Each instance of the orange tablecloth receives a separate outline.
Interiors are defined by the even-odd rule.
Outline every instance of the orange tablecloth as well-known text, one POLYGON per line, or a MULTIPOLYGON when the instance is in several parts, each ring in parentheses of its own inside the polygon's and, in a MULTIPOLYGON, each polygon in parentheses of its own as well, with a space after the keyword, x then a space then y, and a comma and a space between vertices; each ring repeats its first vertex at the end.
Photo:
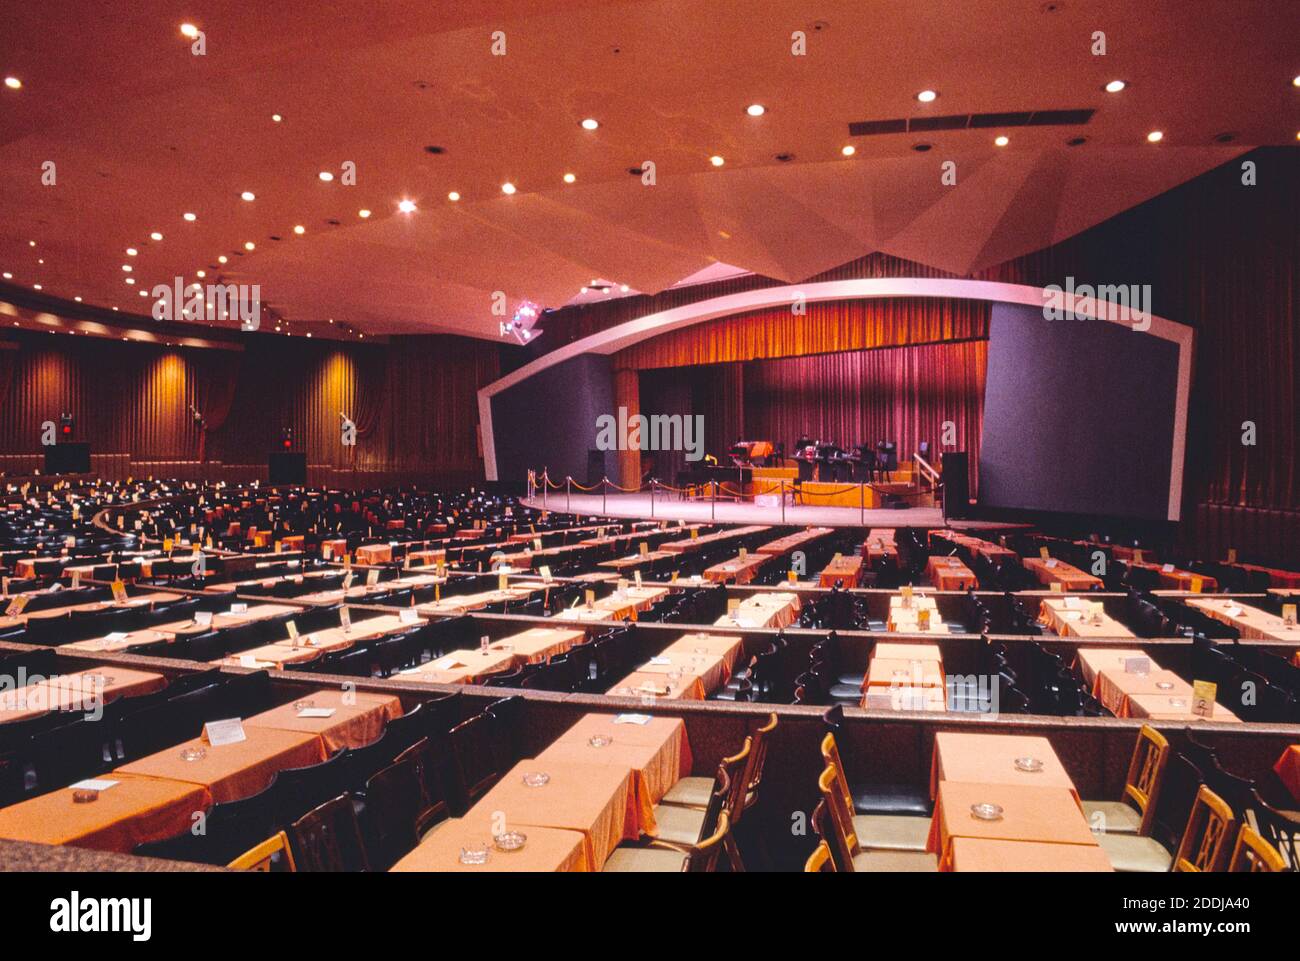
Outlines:
POLYGON ((780 592, 757 592, 742 601, 733 612, 720 616, 715 622, 715 626, 737 626, 747 628, 781 628, 793 623, 798 614, 800 601, 798 595, 792 592, 778 591, 780 592))
POLYGON ((1286 749, 1272 768, 1295 799, 1300 802, 1300 744, 1290 746, 1286 749))
MULTIPOLYGON (((1076 664, 1085 683, 1093 692, 1095 697, 1097 682, 1097 677, 1100 671, 1109 669, 1123 671, 1125 662, 1128 658, 1149 657, 1143 650, 1135 648, 1081 648, 1076 649, 1076 664)), ((1153 661, 1151 667, 1159 667, 1153 661)))
POLYGON ((395 696, 337 689, 321 689, 304 693, 295 701, 247 718, 243 722, 246 728, 256 727, 320 735, 327 752, 331 754, 342 748, 359 748, 379 738, 388 722, 403 715, 400 699, 395 696), (300 712, 307 708, 330 709, 335 713, 329 718, 299 717, 300 712))
POLYGON ((181 781, 206 787, 215 803, 228 802, 253 795, 266 788, 275 774, 283 768, 308 766, 325 760, 326 756, 322 740, 318 735, 267 728, 250 727, 245 730, 247 740, 214 748, 200 738, 191 739, 118 768, 117 772, 181 781), (181 757, 182 750, 201 747, 207 754, 199 760, 188 761, 181 757))
POLYGON ((584 835, 586 862, 598 871, 621 840, 638 838, 641 832, 640 813, 633 788, 631 769, 605 764, 586 764, 553 759, 544 762, 528 758, 516 765, 465 815, 467 820, 495 818, 506 829, 527 832, 529 826, 578 830, 584 835), (523 782, 524 774, 545 772, 550 778, 544 786, 530 787, 523 782))
POLYGON ((491 644, 489 649, 512 654, 516 663, 541 663, 556 655, 562 654, 583 641, 585 634, 584 630, 571 628, 533 628, 505 637, 491 644))
POLYGON ((957 556, 933 555, 928 559, 926 571, 928 579, 938 590, 973 590, 978 588, 978 582, 973 572, 957 556))
POLYGON ((445 684, 472 684, 482 677, 490 674, 509 670, 514 664, 515 656, 511 651, 491 650, 484 651, 480 649, 459 649, 411 669, 400 671, 399 676, 405 680, 421 680, 445 684))
POLYGON ((927 850, 939 854, 940 870, 952 870, 951 841, 957 837, 1010 841, 1025 841, 1096 847, 1097 843, 1072 791, 1059 787, 998 783, 970 783, 945 780, 938 785, 927 850), (991 803, 1003 808, 1002 818, 995 821, 982 820, 972 815, 972 804, 991 803))
POLYGON ((838 582, 845 588, 853 588, 858 586, 863 558, 857 555, 841 556, 838 560, 834 560, 823 569, 820 575, 819 586, 826 588, 834 587, 838 582))
POLYGON ((675 673, 685 676, 692 675, 699 678, 706 697, 726 684, 730 676, 723 659, 718 655, 675 651, 665 651, 637 667, 637 672, 645 674, 667 675, 675 673))
POLYGON ((676 681, 670 681, 665 674, 653 674, 636 671, 627 675, 605 693, 612 696, 640 698, 650 702, 660 699, 669 700, 705 700, 706 694, 703 682, 698 675, 686 674, 676 681))
POLYGON ((438 601, 419 605, 420 614, 443 615, 462 613, 483 608, 493 604, 526 599, 538 590, 543 590, 543 586, 511 585, 505 591, 497 590, 464 595, 445 597, 438 601))
POLYGON ((932 797, 936 794, 939 784, 945 781, 980 784, 997 784, 1063 788, 1078 796, 1073 783, 1046 737, 996 734, 973 734, 942 732, 935 735, 930 788, 932 797), (1022 757, 1033 757, 1043 762, 1042 771, 1025 772, 1016 768, 1014 761, 1022 757))
POLYGON ((392 545, 384 543, 359 546, 355 551, 356 563, 361 564, 380 564, 392 562, 392 545))
POLYGON ((1110 872, 1114 870, 1104 850, 1098 846, 1022 841, 1007 841, 984 838, 954 837, 949 848, 949 870, 956 872, 1056 872, 1080 873, 1089 872, 1110 872))
POLYGON ((599 562, 597 567, 610 568, 617 570, 629 570, 665 558, 676 557, 677 555, 669 552, 661 551, 651 551, 644 554, 634 554, 610 560, 599 562))
POLYGON ((74 803, 72 788, 64 788, 0 809, 0 838, 49 844, 73 846, 129 854, 136 845, 173 836, 193 827, 193 813, 207 810, 213 803, 207 789, 200 785, 180 781, 134 776, 115 771, 100 779, 119 782, 100 792, 96 801, 88 803, 74 803))
POLYGON ((1150 718, 1159 720, 1208 721, 1231 723, 1239 723, 1240 719, 1232 711, 1220 704, 1214 704, 1212 716, 1208 718, 1192 713, 1193 698, 1189 695, 1145 694, 1133 694, 1128 696, 1128 709, 1130 718, 1150 718))
POLYGON ((754 548, 756 553, 779 556, 787 553, 806 544, 821 538, 833 532, 832 528, 818 527, 812 527, 777 539, 754 548))
POLYGON ((1242 604, 1234 599, 1213 598, 1199 599, 1188 599, 1188 604, 1199 609, 1209 616, 1238 630, 1242 639, 1271 640, 1300 643, 1300 624, 1288 628, 1281 617, 1258 608, 1242 604))
POLYGON ((399 873, 422 872, 467 872, 490 873, 513 872, 586 872, 592 870, 588 861, 588 840, 581 831, 529 826, 521 831, 526 837, 526 844, 517 851, 502 852, 492 845, 493 819, 489 816, 448 820, 426 835, 417 847, 398 861, 389 871, 399 873), (463 848, 483 846, 489 849, 487 862, 477 865, 466 865, 459 860, 463 848))
POLYGON ((713 654, 723 659, 728 676, 734 673, 737 661, 743 650, 743 641, 740 637, 702 633, 694 633, 683 636, 666 647, 662 653, 667 654, 674 652, 701 654, 713 654))
POLYGON ((108 703, 120 697, 143 695, 166 687, 166 677, 157 673, 130 669, 117 665, 104 665, 39 680, 23 687, 7 690, 0 694, 0 724, 37 716, 50 711, 93 711, 97 704, 108 703))
POLYGON ((945 683, 942 665, 938 660, 913 659, 896 659, 877 656, 872 658, 869 669, 864 679, 864 687, 886 687, 945 688, 945 683))
POLYGON ((1127 673, 1122 670, 1103 669, 1097 673, 1094 694, 1101 703, 1117 717, 1131 717, 1129 697, 1138 694, 1162 695, 1191 699, 1193 687, 1173 672, 1152 666, 1152 671, 1143 675, 1127 673))
POLYGON ((706 580, 715 583, 733 582, 737 584, 746 584, 751 582, 757 575, 762 565, 772 558, 768 555, 753 553, 742 559, 738 556, 705 569, 703 575, 706 580))
POLYGON ((1133 637, 1134 633, 1118 621, 1103 612, 1099 624, 1093 622, 1088 610, 1088 605, 1094 602, 1073 598, 1042 598, 1038 620, 1047 628, 1060 636, 1097 637, 1133 637))
POLYGON ((633 723, 616 723, 617 714, 587 714, 536 757, 544 770, 551 761, 582 764, 609 765, 628 769, 633 775, 633 787, 641 830, 648 835, 656 833, 653 807, 680 778, 690 773, 692 760, 683 720, 675 718, 653 718, 644 725, 633 723), (598 746, 591 743, 593 738, 605 738, 608 742, 598 746))
POLYGON ((1199 579, 1201 583, 1201 591, 1211 593, 1218 591, 1218 583, 1216 579, 1209 575, 1181 569, 1173 568, 1166 570, 1164 565, 1147 562, 1139 562, 1128 560, 1129 566, 1156 572, 1163 588, 1172 590, 1191 591, 1193 587, 1193 581, 1199 579))
POLYGON ((1053 559, 1049 562, 1039 558, 1025 558, 1022 562, 1023 566, 1043 584, 1060 583, 1065 591, 1086 591, 1103 586, 1102 580, 1058 559, 1053 559), (1051 562, 1051 567, 1047 566, 1051 562))
POLYGON ((182 620, 155 625, 152 629, 161 633, 179 636, 204 633, 214 630, 236 626, 285 615, 299 613, 303 608, 291 604, 271 603, 260 604, 250 603, 245 611, 239 612, 226 611, 214 614, 209 626, 200 626, 193 620, 182 620))

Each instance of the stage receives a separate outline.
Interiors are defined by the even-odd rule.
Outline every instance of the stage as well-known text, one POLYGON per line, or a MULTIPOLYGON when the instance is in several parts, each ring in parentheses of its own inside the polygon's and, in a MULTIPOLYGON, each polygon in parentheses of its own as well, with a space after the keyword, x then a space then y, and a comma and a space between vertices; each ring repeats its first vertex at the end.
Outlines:
POLYGON ((842 527, 908 527, 938 528, 947 526, 962 530, 981 530, 1022 528, 1028 525, 993 521, 959 520, 946 523, 938 507, 916 507, 900 509, 861 509, 854 507, 817 506, 802 505, 766 506, 728 501, 680 500, 674 497, 656 495, 652 503, 649 493, 569 494, 562 490, 549 492, 546 497, 536 496, 522 502, 535 508, 588 515, 747 524, 842 527))

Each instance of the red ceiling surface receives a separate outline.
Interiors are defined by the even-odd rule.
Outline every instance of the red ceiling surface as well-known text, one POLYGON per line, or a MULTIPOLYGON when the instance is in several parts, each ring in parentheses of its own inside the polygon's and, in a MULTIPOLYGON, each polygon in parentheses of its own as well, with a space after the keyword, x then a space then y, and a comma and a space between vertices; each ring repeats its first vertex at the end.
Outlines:
POLYGON ((0 267, 15 285, 87 304, 148 313, 138 289, 196 275, 261 286, 262 300, 301 328, 335 319, 371 333, 442 331, 497 337, 494 295, 559 307, 595 278, 651 293, 720 262, 792 282, 877 249, 961 274, 1054 243, 1260 144, 1295 143, 1300 123, 1300 20, 1288 0, 1065 0, 964 0, 960 3, 916 0, 706 0, 321 3, 317 0, 110 4, 48 0, 0 10, 0 74, 21 79, 21 90, 0 87, 0 267), (1096 110, 1087 125, 996 128, 849 137, 850 121, 1077 108, 1096 110), (203 30, 206 54, 196 57, 178 28, 187 21, 203 30), (627 172, 646 160, 656 165, 653 187, 627 172), (356 186, 340 182, 345 161, 355 163, 356 186), (806 34, 806 55, 791 52, 794 31, 806 34), (56 184, 40 181, 46 161, 55 162, 56 184), (1093 53, 1095 31, 1105 32, 1106 55, 1093 53), (1129 83, 1118 95, 1101 89, 1114 78, 1129 83), (955 163, 956 185, 940 180, 948 161, 955 163), (926 87, 940 92, 933 104, 914 98, 926 87), (492 53, 496 31, 504 35, 505 55, 492 53))

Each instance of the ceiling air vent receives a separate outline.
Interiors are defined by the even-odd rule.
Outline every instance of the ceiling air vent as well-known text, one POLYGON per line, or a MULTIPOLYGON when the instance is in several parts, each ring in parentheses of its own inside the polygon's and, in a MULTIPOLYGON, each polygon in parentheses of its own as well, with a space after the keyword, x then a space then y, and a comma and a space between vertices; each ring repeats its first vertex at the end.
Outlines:
POLYGON ((869 136, 902 133, 912 133, 970 129, 1009 128, 1015 127, 1088 124, 1095 111, 1090 108, 1077 109, 1005 112, 919 117, 851 122, 848 126, 850 136, 869 136))

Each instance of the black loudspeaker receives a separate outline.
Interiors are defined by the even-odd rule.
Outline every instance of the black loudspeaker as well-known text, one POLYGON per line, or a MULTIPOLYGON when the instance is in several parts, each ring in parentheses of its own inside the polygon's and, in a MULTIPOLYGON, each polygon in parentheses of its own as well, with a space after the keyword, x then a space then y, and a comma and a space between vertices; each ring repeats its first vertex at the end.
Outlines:
POLYGON ((941 454, 943 489, 943 514, 945 518, 964 518, 968 516, 970 508, 969 499, 969 467, 968 454, 964 452, 950 452, 941 454))
POLYGON ((269 483, 273 485, 288 485, 292 484, 305 485, 307 480, 307 473, 306 454, 290 452, 273 452, 268 455, 269 483))
POLYGON ((607 477, 605 452, 601 450, 589 449, 587 460, 587 471, 586 486, 600 485, 602 478, 607 477))
POLYGON ((86 473, 91 472, 90 447, 89 443, 61 443, 44 447, 44 473, 55 475, 59 474, 86 473))

